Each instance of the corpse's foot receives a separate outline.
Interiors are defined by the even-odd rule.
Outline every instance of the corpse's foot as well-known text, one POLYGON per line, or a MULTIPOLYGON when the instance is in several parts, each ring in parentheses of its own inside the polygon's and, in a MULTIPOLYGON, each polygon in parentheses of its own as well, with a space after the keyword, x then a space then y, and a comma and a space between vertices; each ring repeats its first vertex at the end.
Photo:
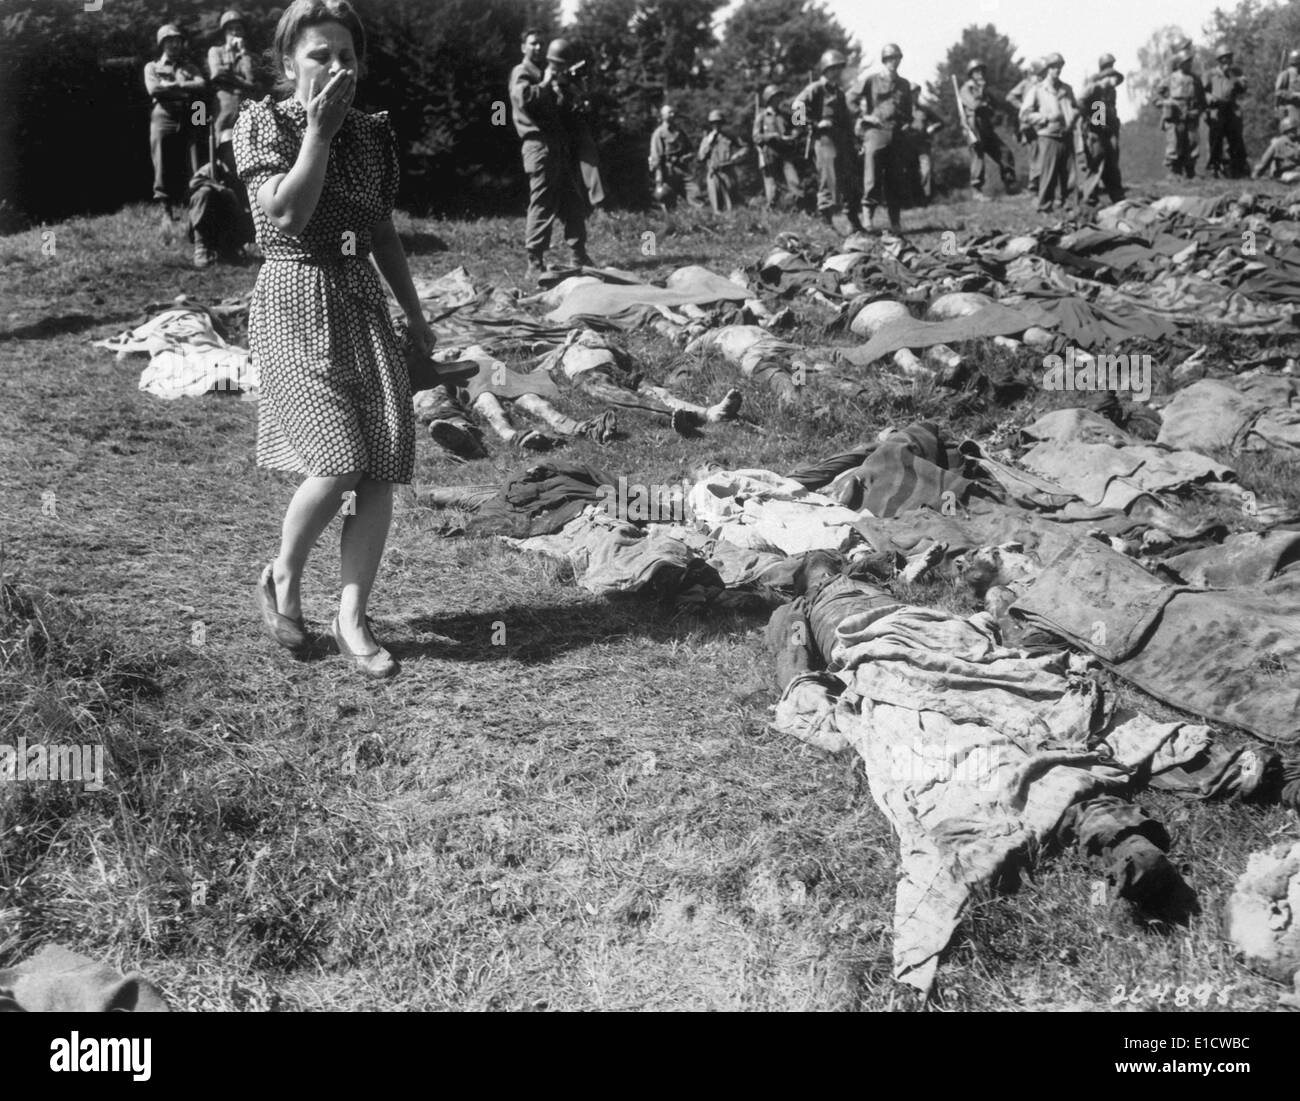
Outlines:
POLYGON ((708 422, 713 423, 724 421, 734 420, 739 413, 743 400, 743 394, 737 389, 731 388, 720 402, 709 408, 706 415, 708 422))

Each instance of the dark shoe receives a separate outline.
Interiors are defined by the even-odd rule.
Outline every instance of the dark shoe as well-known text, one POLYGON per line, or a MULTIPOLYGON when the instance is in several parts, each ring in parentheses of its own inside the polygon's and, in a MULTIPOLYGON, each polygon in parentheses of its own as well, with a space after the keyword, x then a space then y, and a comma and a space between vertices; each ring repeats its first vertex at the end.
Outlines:
POLYGON ((670 418, 671 428, 680 435, 687 436, 693 435, 706 421, 705 416, 690 410, 677 409, 672 411, 670 418))
POLYGON ((340 635, 337 614, 331 625, 331 632, 340 654, 353 662, 356 668, 365 676, 372 679, 384 679, 394 676, 400 669, 400 665, 387 650, 380 646, 366 654, 360 654, 350 651, 340 635))
POLYGON ((488 457, 487 452, 481 436, 472 425, 460 418, 443 418, 432 421, 428 427, 429 437, 443 449, 460 458, 468 460, 488 457))
POLYGON ((267 565, 260 578, 256 590, 256 601, 269 637, 278 644, 288 649, 297 651, 309 648, 310 642, 301 619, 293 620, 279 613, 273 577, 273 565, 267 565))
POLYGON ((528 255, 527 276, 531 279, 537 279, 546 274, 547 270, 543 257, 539 254, 530 254, 528 255))
POLYGON ((216 255, 201 241, 196 241, 194 245, 193 259, 194 267, 200 270, 205 269, 215 263, 217 259, 216 255))
POLYGON ((573 254, 573 262, 574 266, 585 267, 598 267, 588 253, 584 250, 575 250, 573 254))

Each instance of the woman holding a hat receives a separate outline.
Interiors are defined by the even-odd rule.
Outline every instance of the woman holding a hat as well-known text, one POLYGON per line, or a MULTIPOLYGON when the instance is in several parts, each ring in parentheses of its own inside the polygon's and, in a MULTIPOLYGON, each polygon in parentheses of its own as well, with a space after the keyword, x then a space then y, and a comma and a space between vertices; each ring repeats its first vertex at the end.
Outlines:
POLYGON ((146 64, 144 75, 146 88, 152 100, 150 144, 154 170, 153 198, 164 203, 168 219, 176 218, 175 206, 186 204, 190 177, 198 168, 194 147, 193 104, 205 100, 206 84, 201 73, 183 57, 184 40, 180 30, 172 23, 159 28, 155 39, 162 52, 160 57, 146 64))

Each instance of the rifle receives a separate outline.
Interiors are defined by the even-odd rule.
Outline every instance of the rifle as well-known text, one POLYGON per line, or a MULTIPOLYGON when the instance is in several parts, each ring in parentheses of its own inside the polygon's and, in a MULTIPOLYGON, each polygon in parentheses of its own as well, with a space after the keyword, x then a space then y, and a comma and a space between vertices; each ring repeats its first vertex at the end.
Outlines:
MULTIPOLYGON (((804 153, 804 158, 805 162, 811 160, 811 151, 813 127, 810 119, 805 119, 805 127, 806 133, 804 153)), ((809 70, 809 86, 812 85, 814 78, 812 70, 809 70)))
MULTIPOLYGON (((762 134, 760 133, 756 141, 758 163, 761 173, 767 168, 766 153, 762 139, 762 134)), ((762 113, 761 96, 759 92, 755 92, 755 127, 757 128, 761 126, 762 113)))
POLYGON ((978 144, 978 139, 967 118, 956 75, 952 73, 951 78, 952 85, 956 99, 960 121, 969 145, 973 146, 978 144))

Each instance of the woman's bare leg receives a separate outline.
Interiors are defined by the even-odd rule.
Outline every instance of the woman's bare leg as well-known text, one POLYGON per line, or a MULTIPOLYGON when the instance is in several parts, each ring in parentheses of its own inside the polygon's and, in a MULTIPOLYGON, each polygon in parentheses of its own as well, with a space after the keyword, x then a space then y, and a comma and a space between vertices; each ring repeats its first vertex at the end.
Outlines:
POLYGON ((272 566, 279 613, 291 619, 298 619, 301 615, 301 578, 308 556, 333 517, 343 507, 346 493, 355 489, 363 476, 358 472, 334 477, 308 477, 299 486, 288 507, 282 525, 282 538, 279 555, 272 566))
POLYGON ((393 507, 393 484, 362 477, 356 488, 355 514, 345 516, 340 546, 342 587, 338 619, 340 633, 349 649, 358 653, 368 653, 378 646, 365 623, 367 605, 382 557, 391 522, 393 507))

